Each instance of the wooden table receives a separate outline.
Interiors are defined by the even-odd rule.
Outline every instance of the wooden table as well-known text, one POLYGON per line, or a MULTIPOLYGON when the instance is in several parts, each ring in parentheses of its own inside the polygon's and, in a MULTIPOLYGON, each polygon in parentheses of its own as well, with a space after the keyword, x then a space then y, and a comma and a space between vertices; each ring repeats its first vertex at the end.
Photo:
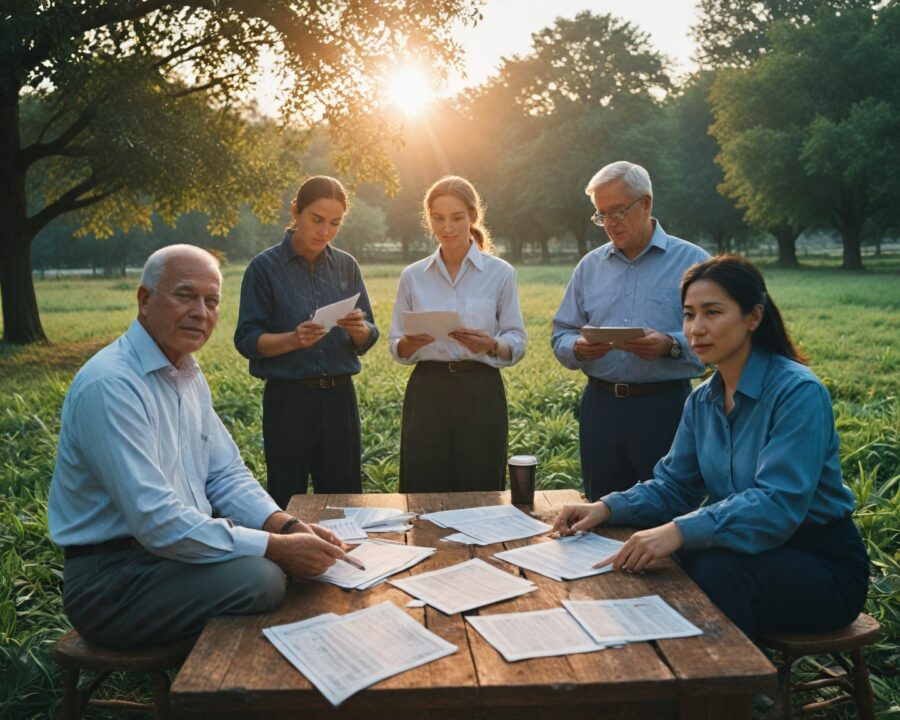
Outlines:
MULTIPOLYGON (((336 709, 260 634, 263 627, 296 621, 330 611, 342 614, 389 600, 402 607, 412 598, 387 583, 366 591, 345 591, 326 583, 292 581, 282 606, 265 616, 220 617, 210 621, 172 686, 171 702, 179 718, 331 718, 377 720, 384 718, 546 718, 622 720, 633 718, 679 718, 686 720, 749 718, 751 694, 775 690, 775 669, 765 657, 708 599, 674 563, 644 576, 613 573, 562 583, 492 559, 499 546, 471 547, 438 541, 452 531, 418 519, 405 542, 440 549, 408 572, 416 574, 479 557, 508 572, 522 574, 539 586, 538 591, 472 612, 497 613, 559 607, 563 599, 624 598, 657 593, 705 633, 698 637, 638 643, 593 653, 507 663, 460 615, 446 616, 431 607, 405 610, 428 628, 460 648, 453 655, 393 677, 351 697, 336 709)), ((326 506, 383 506, 421 512, 510 502, 508 492, 445 494, 295 495, 288 509, 306 522, 340 515, 326 506)), ((563 504, 583 502, 577 491, 564 490, 536 492, 534 511, 549 522, 563 504)), ((630 533, 622 529, 604 529, 604 534, 623 539, 630 533)), ((503 544, 507 549, 534 542, 535 538, 503 544)))

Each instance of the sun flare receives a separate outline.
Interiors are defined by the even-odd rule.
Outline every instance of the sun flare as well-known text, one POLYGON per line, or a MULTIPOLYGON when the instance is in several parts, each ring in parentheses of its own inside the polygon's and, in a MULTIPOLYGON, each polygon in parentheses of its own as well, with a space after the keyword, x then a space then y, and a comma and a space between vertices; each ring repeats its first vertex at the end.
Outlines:
POLYGON ((388 100, 406 116, 415 116, 421 114, 434 97, 434 92, 427 76, 420 66, 408 65, 399 69, 388 77, 386 87, 388 100))

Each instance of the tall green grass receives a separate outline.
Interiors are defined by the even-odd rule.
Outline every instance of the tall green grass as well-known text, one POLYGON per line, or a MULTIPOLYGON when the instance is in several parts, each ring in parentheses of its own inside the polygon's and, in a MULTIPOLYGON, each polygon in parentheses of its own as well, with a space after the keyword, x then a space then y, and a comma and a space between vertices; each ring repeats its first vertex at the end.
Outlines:
MULTIPOLYGON (((38 297, 51 345, 0 349, 0 718, 44 717, 55 711, 61 696, 62 676, 49 657, 53 642, 68 627, 60 602, 62 556, 46 535, 46 498, 53 467, 61 404, 73 373, 92 354, 123 331, 134 316, 135 280, 47 280, 38 283, 38 297)), ((900 283, 893 260, 880 270, 873 261, 869 272, 849 275, 829 268, 766 271, 771 290, 799 341, 832 394, 842 445, 841 457, 845 477, 858 499, 856 518, 869 548, 874 573, 867 610, 884 624, 882 639, 869 655, 878 707, 883 717, 900 716, 900 441, 900 341, 897 318, 900 307, 900 283)), ((520 267, 519 288, 529 341, 527 356, 517 367, 503 371, 510 405, 510 451, 535 453, 540 459, 538 482, 544 488, 580 488, 577 410, 584 378, 559 366, 549 349, 550 322, 571 273, 570 266, 520 267)), ((261 431, 261 383, 247 375, 246 364, 231 345, 242 268, 226 268, 224 307, 217 332, 198 356, 211 385, 216 407, 256 476, 265 481, 261 431)), ((409 370, 391 360, 384 337, 363 359, 364 369, 356 381, 362 419, 365 490, 375 492, 396 491, 402 398, 409 370)), ((363 268, 377 321, 386 337, 399 271, 398 267, 374 266, 363 268)), ((135 690, 130 679, 118 679, 117 690, 135 690)), ((846 711, 832 710, 830 717, 852 717, 846 711)))

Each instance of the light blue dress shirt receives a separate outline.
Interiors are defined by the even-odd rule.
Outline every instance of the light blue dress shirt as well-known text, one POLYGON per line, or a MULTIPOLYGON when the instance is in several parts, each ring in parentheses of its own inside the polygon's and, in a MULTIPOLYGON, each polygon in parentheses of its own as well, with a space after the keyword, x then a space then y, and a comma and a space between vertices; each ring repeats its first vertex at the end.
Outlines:
POLYGON ((210 390, 195 360, 189 355, 176 370, 141 324, 134 320, 128 331, 89 360, 76 375, 63 404, 60 436, 48 507, 48 523, 52 540, 62 546, 94 544, 133 535, 148 551, 167 558, 196 563, 224 561, 241 556, 263 556, 269 535, 260 529, 267 518, 280 509, 245 468, 237 447, 212 408, 210 390))
POLYGON ((473 241, 455 278, 451 279, 438 248, 432 255, 408 266, 401 273, 389 334, 391 355, 400 363, 410 365, 422 361, 442 361, 474 360, 495 367, 509 367, 520 361, 525 353, 527 337, 520 309, 514 268, 503 259, 483 253, 473 241), (510 359, 472 352, 454 340, 437 340, 419 349, 408 358, 401 358, 398 353, 398 345, 404 334, 403 311, 433 311, 456 310, 466 327, 483 330, 510 349, 510 359))
POLYGON ((562 303, 553 320, 552 348, 559 361, 568 369, 581 369, 588 375, 613 383, 650 383, 671 381, 701 376, 704 368, 686 342, 682 327, 683 317, 680 295, 680 284, 683 274, 690 267, 711 257, 702 248, 665 233, 659 222, 654 220, 655 228, 648 245, 638 257, 631 260, 610 242, 590 252, 580 260, 567 287, 562 303), (583 362, 574 355, 574 346, 584 325, 619 327, 643 327, 653 329, 676 338, 684 352, 680 360, 665 358, 646 361, 629 352, 614 350, 597 360, 583 362))
POLYGON ((820 526, 851 515, 855 497, 842 480, 838 451, 839 445, 829 393, 810 369, 785 357, 754 349, 749 356, 734 395, 734 406, 727 416, 724 411, 724 385, 718 372, 691 393, 671 450, 656 466, 653 478, 624 492, 610 494, 601 499, 611 510, 613 523, 652 527, 674 520, 683 536, 685 550, 720 547, 751 554, 781 546, 801 525, 820 526))

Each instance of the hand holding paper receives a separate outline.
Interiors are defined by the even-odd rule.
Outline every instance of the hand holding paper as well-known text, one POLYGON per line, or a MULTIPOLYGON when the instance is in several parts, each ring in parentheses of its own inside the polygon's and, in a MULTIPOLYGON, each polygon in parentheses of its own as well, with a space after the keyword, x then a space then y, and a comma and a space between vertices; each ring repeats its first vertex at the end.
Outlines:
POLYGON ((361 293, 356 294, 343 300, 318 308, 312 318, 312 322, 321 325, 324 329, 326 333, 338 324, 338 320, 344 318, 354 310, 357 301, 361 293))

